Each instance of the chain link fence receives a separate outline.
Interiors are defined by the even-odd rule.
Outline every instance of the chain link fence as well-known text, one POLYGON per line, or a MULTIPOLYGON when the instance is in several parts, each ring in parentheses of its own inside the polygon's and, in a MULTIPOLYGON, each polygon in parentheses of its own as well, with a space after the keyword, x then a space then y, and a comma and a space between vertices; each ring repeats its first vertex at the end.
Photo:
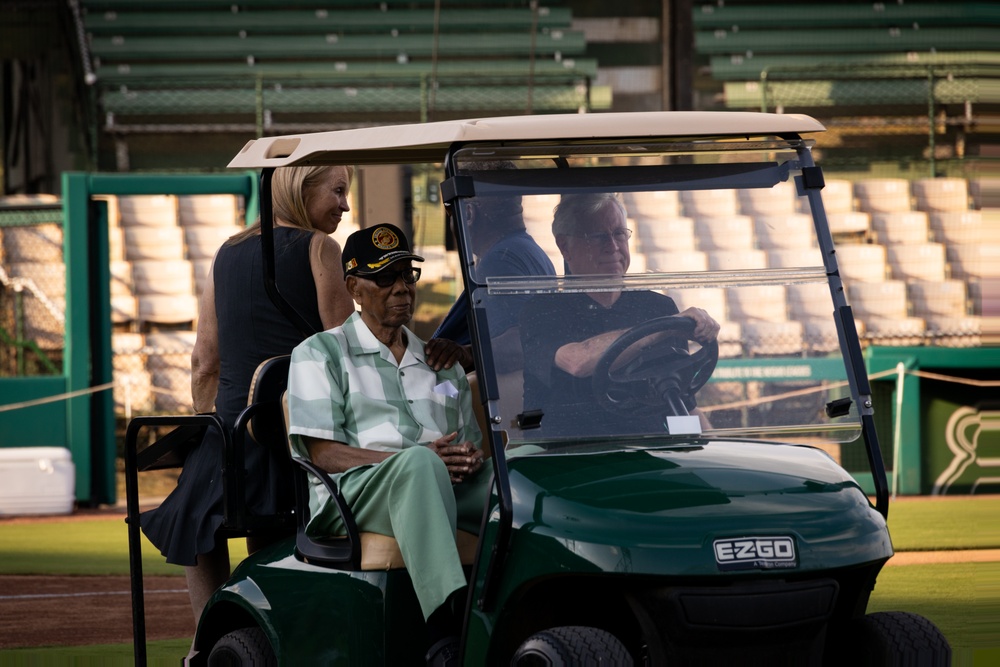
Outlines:
POLYGON ((11 198, 11 205, 0 208, 0 354, 0 376, 55 375, 61 373, 63 350, 66 284, 60 207, 55 197, 11 198))
MULTIPOLYGON (((46 223, 0 226, 0 246, 3 250, 0 277, 0 377, 23 377, 61 374, 64 349, 66 298, 66 271, 62 256, 62 228, 60 224, 46 223)), ((188 324, 188 330, 137 332, 119 330, 112 333, 114 396, 116 415, 128 418, 137 414, 170 413, 191 413, 190 360, 195 334, 188 324)))
MULTIPOLYGON (((922 65, 901 63, 889 65, 855 64, 848 67, 827 62, 824 66, 779 64, 760 68, 757 72, 728 73, 721 65, 712 66, 721 75, 740 79, 721 81, 717 99, 725 108, 784 113, 807 113, 822 121, 829 131, 818 139, 826 169, 860 172, 882 171, 911 177, 949 175, 974 178, 981 165, 971 163, 988 155, 1000 139, 992 119, 1000 108, 1000 63, 922 65)), ((735 71, 744 65, 732 65, 735 71)))

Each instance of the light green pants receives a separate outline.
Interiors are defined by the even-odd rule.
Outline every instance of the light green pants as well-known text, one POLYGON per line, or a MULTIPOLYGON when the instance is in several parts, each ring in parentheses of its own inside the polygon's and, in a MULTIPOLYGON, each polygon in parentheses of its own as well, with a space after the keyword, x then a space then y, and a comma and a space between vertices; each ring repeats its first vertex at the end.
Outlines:
POLYGON ((341 493, 353 511, 359 530, 392 536, 397 540, 425 619, 446 600, 449 595, 466 584, 455 540, 456 527, 478 534, 489 489, 490 472, 488 464, 466 481, 453 487, 445 463, 431 450, 425 447, 409 447, 376 465, 356 467, 342 474, 339 481, 341 493))

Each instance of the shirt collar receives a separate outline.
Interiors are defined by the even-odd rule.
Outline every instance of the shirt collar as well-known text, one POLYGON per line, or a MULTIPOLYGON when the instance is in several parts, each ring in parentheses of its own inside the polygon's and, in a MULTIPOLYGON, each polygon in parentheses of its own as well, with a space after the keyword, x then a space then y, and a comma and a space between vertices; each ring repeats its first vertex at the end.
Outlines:
MULTIPOLYGON (((395 360, 387 346, 378 340, 361 317, 360 312, 354 312, 345 322, 342 328, 348 342, 350 355, 378 354, 395 365, 395 360)), ((402 361, 398 366, 403 367, 418 364, 426 364, 423 342, 405 326, 402 326, 407 342, 407 349, 402 361)))

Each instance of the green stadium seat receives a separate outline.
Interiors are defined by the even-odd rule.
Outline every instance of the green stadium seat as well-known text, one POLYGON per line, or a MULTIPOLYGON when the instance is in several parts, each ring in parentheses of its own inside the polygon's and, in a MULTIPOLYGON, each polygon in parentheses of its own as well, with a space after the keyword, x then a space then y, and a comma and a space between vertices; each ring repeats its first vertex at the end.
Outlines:
POLYGON ((492 32, 477 34, 473 40, 467 33, 442 33, 436 43, 432 34, 371 35, 367 34, 325 35, 248 35, 214 36, 208 40, 203 35, 135 36, 92 37, 91 49, 94 56, 108 62, 125 62, 147 60, 175 61, 262 60, 333 60, 347 58, 406 58, 503 56, 518 57, 534 52, 538 56, 583 54, 585 49, 584 33, 576 31, 553 31, 532 35, 527 31, 514 32, 492 32))
POLYGON ((976 78, 936 79, 931 86, 926 76, 919 78, 831 80, 766 81, 766 85, 758 80, 724 82, 725 103, 727 107, 756 109, 781 107, 820 108, 862 106, 894 107, 904 105, 926 107, 933 91, 933 100, 939 104, 961 104, 1000 103, 1000 79, 976 78))
POLYGON ((388 61, 371 59, 311 62, 281 62, 251 63, 241 60, 237 62, 218 62, 178 63, 170 62, 102 64, 94 69, 101 86, 115 88, 125 85, 131 89, 147 87, 161 87, 168 82, 175 86, 213 84, 236 81, 312 81, 326 84, 350 82, 361 83, 370 82, 385 83, 410 82, 434 76, 444 79, 473 77, 480 80, 525 80, 529 77, 548 79, 596 78, 598 61, 590 58, 569 58, 536 60, 472 59, 448 60, 435 63, 429 60, 408 60, 400 63, 394 58, 388 61))
POLYGON ((315 9, 283 9, 281 3, 272 2, 269 7, 249 7, 233 12, 231 2, 223 6, 208 6, 196 12, 133 10, 138 3, 121 3, 116 11, 89 12, 84 19, 85 29, 93 35, 113 36, 136 35, 239 35, 242 31, 248 34, 347 34, 380 33, 388 36, 392 31, 432 33, 435 28, 446 31, 483 32, 526 31, 534 27, 540 30, 564 29, 570 27, 571 9, 562 7, 543 8, 536 14, 527 7, 486 7, 450 8, 436 16, 433 7, 417 8, 406 7, 390 8, 386 11, 360 10, 355 7, 330 11, 325 6, 315 9))
POLYGON ((742 31, 755 28, 807 28, 826 27, 833 28, 882 27, 889 28, 902 25, 1000 25, 1000 5, 988 2, 922 3, 911 4, 885 2, 869 3, 802 3, 784 4, 728 2, 707 4, 695 8, 692 16, 695 27, 701 29, 713 28, 732 29, 735 25, 742 31))
POLYGON ((160 133, 180 124, 202 132, 305 131, 359 123, 410 122, 443 117, 586 111, 611 108, 611 87, 592 85, 597 73, 597 60, 585 57, 584 33, 573 29, 570 7, 536 7, 502 0, 383 2, 372 5, 342 0, 305 0, 292 5, 278 0, 251 0, 237 4, 212 0, 83 0, 84 24, 93 61, 99 111, 107 129, 160 133))
POLYGON ((915 51, 974 50, 993 50, 997 42, 996 28, 966 26, 959 30, 952 27, 908 27, 891 30, 876 28, 782 30, 696 31, 695 36, 695 48, 698 53, 710 55, 721 54, 783 54, 848 53, 886 53, 915 51))
POLYGON ((959 72, 964 76, 984 76, 995 72, 1000 63, 1000 51, 964 51, 942 52, 857 53, 811 54, 805 60, 801 54, 729 54, 712 56, 709 60, 712 77, 718 81, 735 80, 759 80, 764 72, 767 79, 834 78, 855 78, 862 74, 867 77, 886 78, 911 77, 917 75, 927 76, 928 68, 944 68, 944 72, 959 72))
POLYGON ((720 88, 724 106, 733 109, 799 111, 825 117, 865 115, 864 109, 872 108, 871 115, 915 116, 930 105, 962 107, 1000 104, 1000 52, 997 48, 1000 5, 988 2, 920 3, 780 3, 738 1, 697 5, 692 10, 695 52, 709 64, 705 70, 720 88))
MULTIPOLYGON (((219 88, 207 89, 119 91, 106 91, 101 98, 104 111, 120 116, 210 114, 255 114, 260 99, 261 108, 273 113, 305 114, 397 112, 419 111, 428 93, 419 87, 371 87, 303 88, 284 87, 260 94, 253 88, 231 89, 219 88)), ((574 112, 584 109, 610 108, 610 91, 607 87, 573 88, 564 85, 504 86, 483 87, 469 86, 445 86, 436 91, 433 98, 435 111, 493 110, 495 115, 505 112, 523 112, 530 105, 536 111, 554 111, 574 112)))

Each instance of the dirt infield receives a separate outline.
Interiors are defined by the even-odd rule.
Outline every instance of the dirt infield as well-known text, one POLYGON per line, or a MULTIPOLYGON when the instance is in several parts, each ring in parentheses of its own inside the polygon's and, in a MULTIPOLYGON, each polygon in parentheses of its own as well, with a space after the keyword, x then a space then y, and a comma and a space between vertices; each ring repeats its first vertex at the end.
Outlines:
MULTIPOLYGON (((0 575, 0 650, 27 647, 133 643, 130 578, 126 576, 0 575)), ((195 626, 184 578, 176 576, 144 576, 147 641, 193 637, 195 626)), ((91 520, 97 518, 123 522, 126 513, 122 507, 107 507, 99 509, 76 509, 72 515, 48 516, 6 517, 1 520, 7 524, 91 520)))
MULTIPOLYGON (((131 643, 133 637, 130 585, 128 576, 2 576, 0 580, 0 649, 25 647, 131 643)), ((172 639, 192 637, 194 633, 194 622, 183 577, 147 576, 144 580, 147 640, 172 639)))

